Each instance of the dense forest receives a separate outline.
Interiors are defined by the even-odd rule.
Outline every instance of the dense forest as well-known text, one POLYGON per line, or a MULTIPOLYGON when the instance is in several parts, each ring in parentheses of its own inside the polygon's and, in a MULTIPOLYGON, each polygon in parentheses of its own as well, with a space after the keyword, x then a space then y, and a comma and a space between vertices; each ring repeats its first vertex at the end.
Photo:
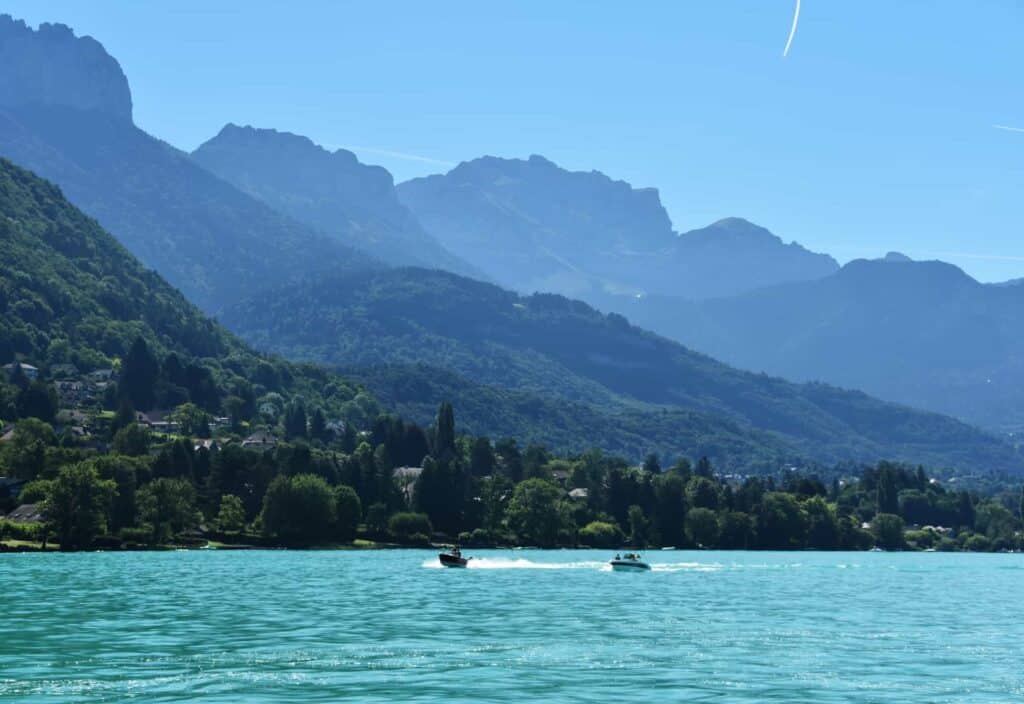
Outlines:
MULTIPOLYGON (((355 378, 362 378, 385 398, 401 398, 404 410, 418 404, 421 411, 449 398, 429 395, 442 383, 428 368, 440 369, 487 386, 491 395, 514 392, 540 406, 573 404, 582 407, 577 417, 630 416, 643 437, 657 438, 670 456, 708 455, 719 467, 741 471, 769 464, 781 457, 830 464, 847 459, 869 461, 883 457, 973 472, 1021 470, 1021 457, 1009 443, 949 418, 877 400, 864 394, 817 383, 795 384, 776 377, 740 371, 634 326, 619 314, 604 315, 581 302, 550 294, 521 296, 493 285, 438 271, 407 268, 329 277, 261 294, 224 312, 222 322, 256 346, 292 358, 338 365, 355 378), (712 432, 671 436, 680 411, 689 412, 712 432), (766 451, 750 452, 749 437, 766 451), (382 375, 379 365, 394 365, 382 375)), ((516 428, 501 425, 499 417, 479 422, 476 405, 465 404, 467 424, 493 435, 511 434, 516 428)), ((585 441, 622 454, 632 449, 626 432, 604 436, 592 431, 585 441)), ((543 422, 537 422, 526 435, 552 444, 556 441, 543 422)))

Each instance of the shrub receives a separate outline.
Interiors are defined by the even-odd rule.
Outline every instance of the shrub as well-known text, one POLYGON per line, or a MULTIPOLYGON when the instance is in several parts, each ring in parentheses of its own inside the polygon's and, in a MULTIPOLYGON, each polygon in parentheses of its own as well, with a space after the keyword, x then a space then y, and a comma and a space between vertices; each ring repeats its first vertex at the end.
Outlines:
POLYGON ((611 548, 622 544, 624 539, 622 531, 615 524, 599 521, 592 521, 579 531, 579 541, 586 546, 597 548, 611 548))
POLYGON ((32 541, 41 541, 44 530, 44 526, 40 523, 18 523, 4 520, 0 520, 0 539, 6 539, 32 541))
POLYGON ((153 531, 151 527, 143 526, 141 527, 125 527, 120 530, 120 537, 124 543, 149 544, 153 537, 153 531))
POLYGON ((408 540, 414 542, 429 542, 429 535, 433 532, 431 523, 427 515, 421 513, 401 512, 393 515, 388 522, 388 531, 397 538, 408 540), (422 536, 422 541, 414 540, 417 535, 422 536))

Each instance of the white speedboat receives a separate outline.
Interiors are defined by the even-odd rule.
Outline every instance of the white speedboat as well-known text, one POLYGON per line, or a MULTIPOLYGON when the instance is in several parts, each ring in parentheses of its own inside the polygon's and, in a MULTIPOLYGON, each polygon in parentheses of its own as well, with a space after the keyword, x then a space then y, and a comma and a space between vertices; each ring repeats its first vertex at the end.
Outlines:
POLYGON ((610 561, 613 571, 646 571, 651 569, 650 565, 640 559, 640 555, 632 553, 628 553, 621 556, 617 555, 610 561))

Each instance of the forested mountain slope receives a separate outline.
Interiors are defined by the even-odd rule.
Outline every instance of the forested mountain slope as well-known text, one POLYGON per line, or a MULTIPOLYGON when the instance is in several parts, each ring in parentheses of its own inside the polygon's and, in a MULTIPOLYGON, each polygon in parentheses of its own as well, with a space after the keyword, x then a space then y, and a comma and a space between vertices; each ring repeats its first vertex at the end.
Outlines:
POLYGON ((602 409, 642 409, 655 418, 666 409, 695 411, 742 428, 771 432, 805 457, 824 462, 885 457, 975 469, 1017 469, 1019 461, 1012 449, 1000 441, 952 419, 878 401, 865 395, 819 384, 798 385, 776 378, 738 371, 668 340, 631 326, 622 316, 600 314, 583 303, 554 295, 521 296, 497 287, 441 272, 402 269, 352 277, 325 278, 302 286, 269 293, 225 312, 224 323, 258 346, 300 359, 317 360, 350 368, 384 363, 421 364, 448 370, 482 384, 602 409))
MULTIPOLYGON (((345 379, 313 366, 294 364, 259 355, 207 317, 156 274, 144 267, 93 220, 69 204, 56 187, 0 158, 0 364, 18 360, 40 368, 43 374, 56 365, 73 365, 83 372, 115 366, 129 354, 138 339, 144 341, 157 366, 143 395, 151 400, 147 405, 168 407, 192 401, 212 413, 226 413, 229 396, 241 403, 238 411, 255 415, 259 397, 274 392, 284 401, 296 395, 326 406, 338 417, 354 411, 360 403, 372 414, 375 403, 345 379), (172 353, 174 374, 166 375, 172 353)), ((0 417, 12 417, 0 410, 0 417)))
POLYGON ((846 265, 839 273, 817 281, 781 285, 734 297, 698 302, 652 297, 621 308, 633 320, 733 365, 797 380, 818 380, 861 389, 883 398, 952 415, 986 427, 1009 431, 1024 428, 1024 287, 981 284, 953 265, 935 261, 919 263, 892 255, 884 260, 857 260, 846 265))

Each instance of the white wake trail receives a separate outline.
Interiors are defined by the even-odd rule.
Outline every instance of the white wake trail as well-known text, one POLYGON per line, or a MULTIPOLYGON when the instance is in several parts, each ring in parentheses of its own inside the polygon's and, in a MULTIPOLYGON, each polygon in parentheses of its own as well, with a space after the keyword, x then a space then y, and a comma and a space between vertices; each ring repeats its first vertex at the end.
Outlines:
POLYGON ((782 54, 783 58, 787 57, 797 29, 799 19, 801 4, 800 0, 796 0, 796 6, 791 28, 784 50, 782 54))

